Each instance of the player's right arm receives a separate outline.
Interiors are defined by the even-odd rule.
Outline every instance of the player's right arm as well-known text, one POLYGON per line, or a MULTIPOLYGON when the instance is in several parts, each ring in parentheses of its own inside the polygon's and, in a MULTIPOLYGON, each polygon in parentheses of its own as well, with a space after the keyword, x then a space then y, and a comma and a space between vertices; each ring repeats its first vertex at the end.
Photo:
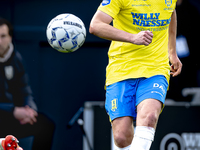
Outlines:
POLYGON ((109 24, 112 22, 113 18, 107 14, 99 10, 97 10, 97 11, 94 15, 91 21, 89 31, 90 33, 95 35, 99 37, 104 39, 116 41, 127 42, 134 44, 141 45, 149 45, 152 41, 153 36, 152 32, 148 31, 142 31, 137 34, 132 34, 116 28, 109 24))

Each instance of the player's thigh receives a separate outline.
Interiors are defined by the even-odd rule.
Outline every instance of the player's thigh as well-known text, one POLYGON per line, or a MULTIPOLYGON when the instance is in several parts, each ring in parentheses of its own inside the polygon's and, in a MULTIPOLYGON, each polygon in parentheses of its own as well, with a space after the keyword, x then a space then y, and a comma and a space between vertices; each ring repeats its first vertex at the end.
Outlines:
POLYGON ((161 110, 163 105, 162 102, 156 99, 154 99, 148 98, 150 99, 146 99, 142 101, 142 102, 138 104, 137 109, 137 115, 144 114, 148 114, 148 112, 154 112, 160 114, 161 110))
POLYGON ((163 105, 161 102, 155 99, 145 99, 147 100, 143 100, 139 105, 138 103, 137 110, 138 110, 137 113, 137 118, 136 122, 137 126, 150 126, 155 128, 157 124, 158 119, 163 105))
POLYGON ((135 95, 136 94, 137 80, 133 79, 129 79, 127 80, 121 81, 108 86, 107 85, 106 92, 106 101, 105 106, 106 110, 109 115, 112 124, 112 128, 115 142, 118 146, 126 147, 126 146, 130 145, 133 137, 133 117, 135 120, 136 116, 135 95))
POLYGON ((137 113, 137 125, 142 125, 155 127, 157 123, 158 118, 164 104, 167 91, 168 85, 167 81, 165 77, 161 75, 157 75, 159 76, 154 76, 146 79, 142 79, 139 84, 138 87, 136 95, 137 113))

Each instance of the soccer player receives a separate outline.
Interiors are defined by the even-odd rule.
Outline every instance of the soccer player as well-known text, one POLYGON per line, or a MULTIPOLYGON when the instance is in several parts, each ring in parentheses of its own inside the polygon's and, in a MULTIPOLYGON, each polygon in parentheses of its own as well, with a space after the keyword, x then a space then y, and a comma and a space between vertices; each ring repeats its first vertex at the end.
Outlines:
POLYGON ((158 119, 164 104, 169 83, 170 75, 175 76, 181 73, 182 65, 176 53, 176 13, 175 8, 177 0, 103 0, 91 21, 89 32, 101 38, 107 39, 112 41, 108 54, 109 59, 109 63, 106 69, 106 101, 105 106, 111 120, 111 121, 115 144, 115 150, 149 150, 153 140, 158 119), (136 129, 133 128, 133 120, 136 120, 136 129), (113 20, 113 25, 110 24, 113 20), (171 64, 170 68, 169 60, 171 64))

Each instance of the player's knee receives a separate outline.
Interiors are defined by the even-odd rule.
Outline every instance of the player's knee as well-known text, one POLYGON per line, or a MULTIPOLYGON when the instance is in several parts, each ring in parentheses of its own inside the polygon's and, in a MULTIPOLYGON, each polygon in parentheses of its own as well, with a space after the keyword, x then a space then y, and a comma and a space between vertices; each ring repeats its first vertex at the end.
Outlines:
POLYGON ((125 135, 117 134, 114 135, 115 143, 116 145, 121 148, 126 147, 125 142, 126 144, 126 139, 125 135))
POLYGON ((115 133, 114 136, 115 144, 119 147, 121 148, 126 147, 130 145, 132 141, 133 135, 132 135, 129 133, 117 132, 119 133, 115 133))
POLYGON ((156 125, 159 115, 157 113, 153 112, 149 112, 146 116, 146 118, 145 118, 148 125, 149 126, 154 127, 156 125))

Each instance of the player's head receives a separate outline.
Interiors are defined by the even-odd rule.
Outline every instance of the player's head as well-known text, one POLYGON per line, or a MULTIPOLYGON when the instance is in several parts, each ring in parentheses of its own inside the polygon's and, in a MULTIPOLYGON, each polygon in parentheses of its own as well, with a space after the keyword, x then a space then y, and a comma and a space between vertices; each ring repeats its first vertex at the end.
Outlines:
POLYGON ((8 50, 9 48, 10 43, 12 42, 13 30, 12 26, 9 21, 6 20, 2 18, 0 18, 0 57, 4 57, 4 56, 8 50))

